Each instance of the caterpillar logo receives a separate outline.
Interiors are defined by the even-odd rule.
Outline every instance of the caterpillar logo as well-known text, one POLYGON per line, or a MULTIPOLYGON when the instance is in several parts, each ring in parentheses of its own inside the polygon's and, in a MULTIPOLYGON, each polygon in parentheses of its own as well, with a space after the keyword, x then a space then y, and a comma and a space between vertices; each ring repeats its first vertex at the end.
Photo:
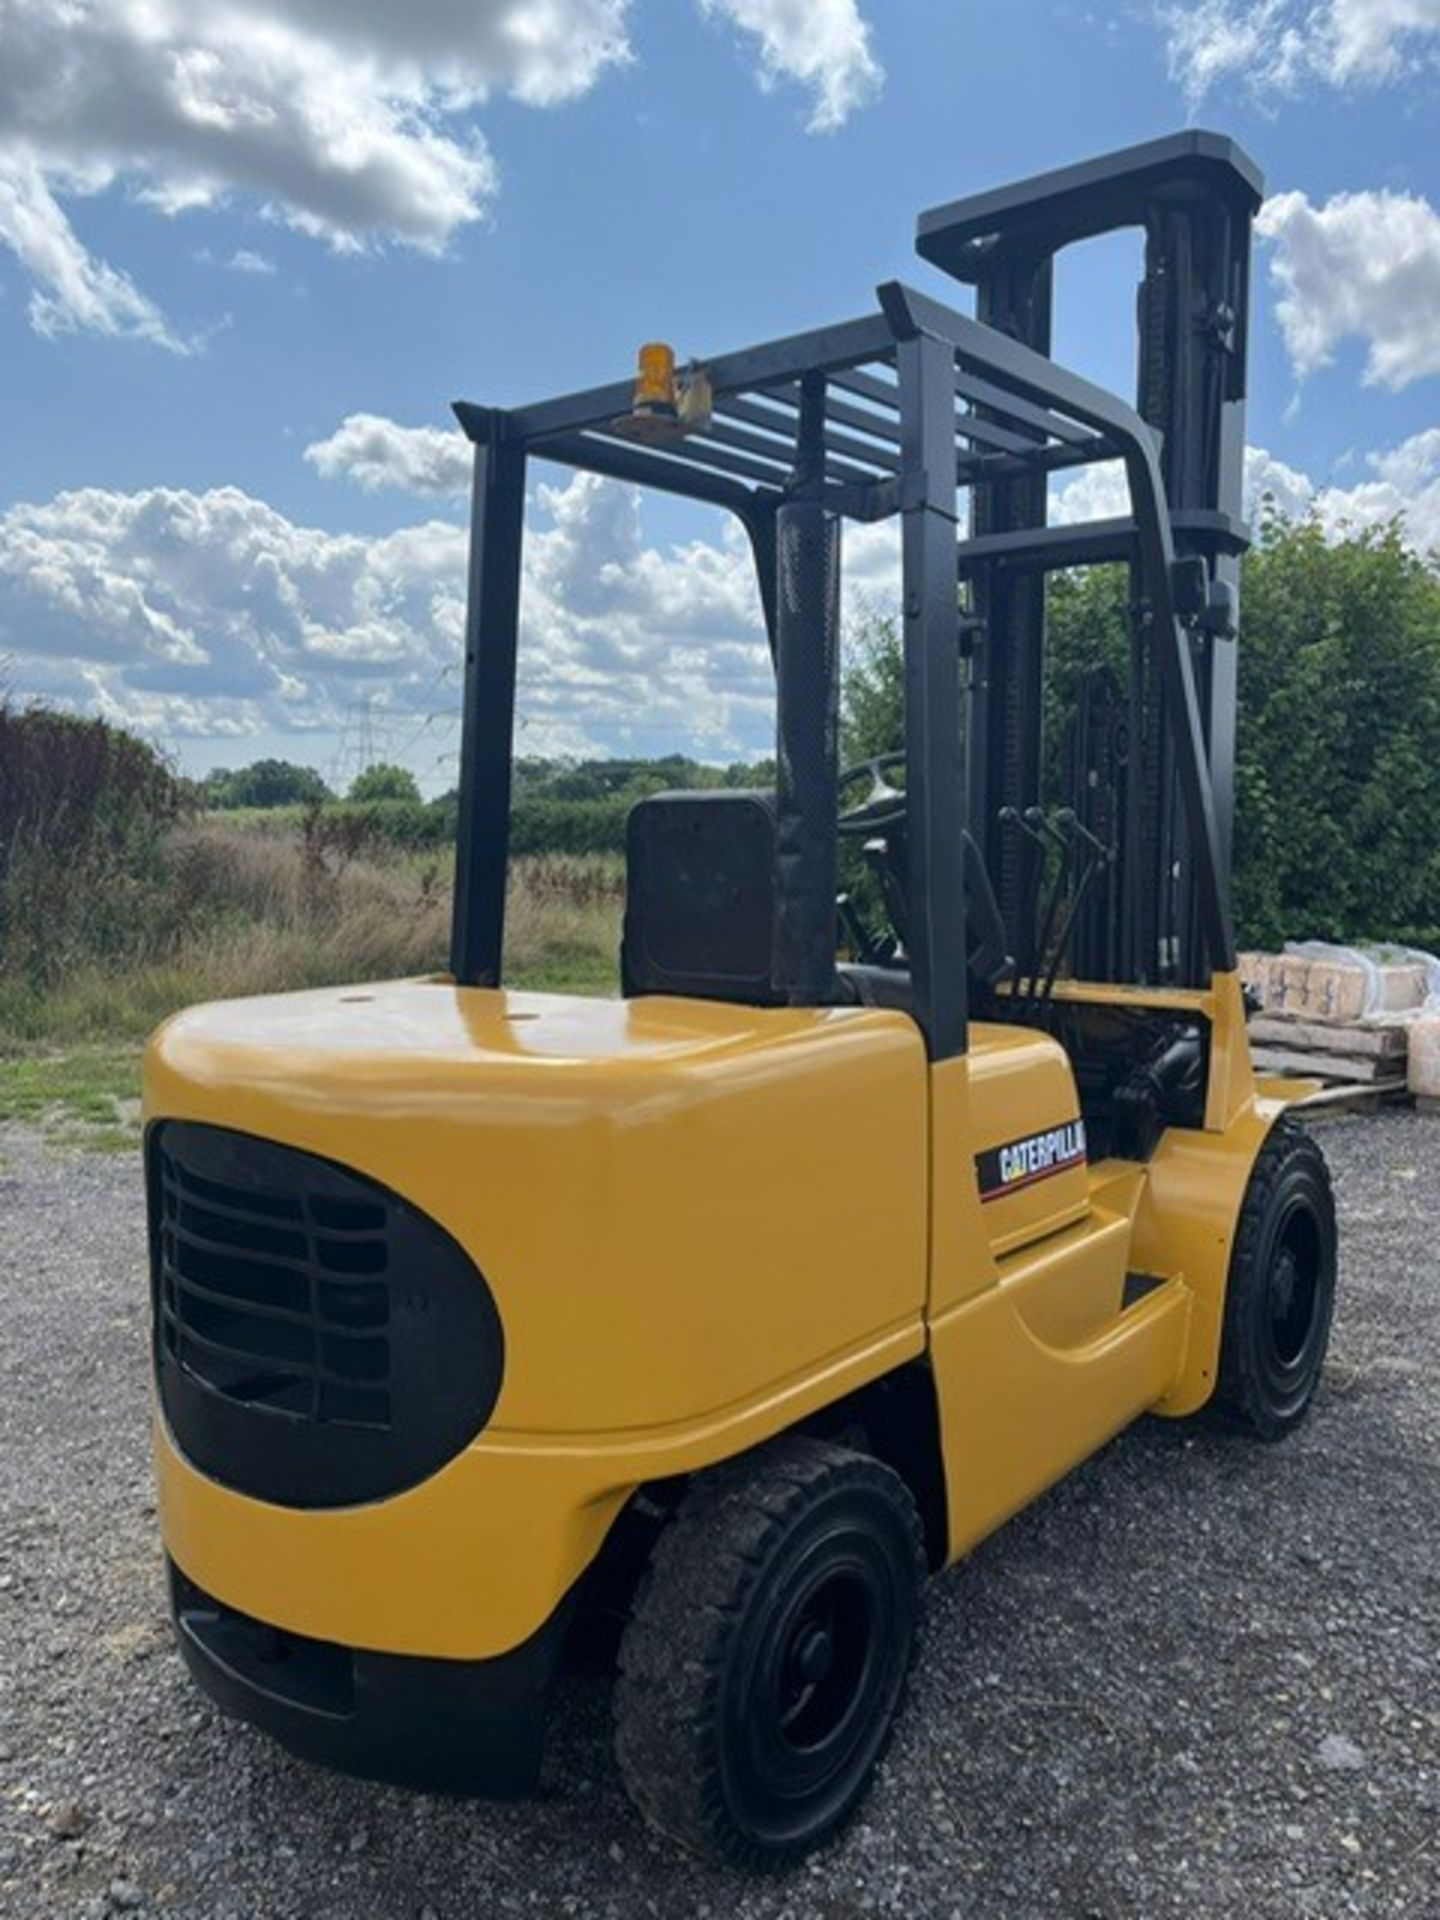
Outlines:
POLYGON ((976 1166, 982 1202, 990 1202, 1086 1162, 1086 1139, 1083 1119, 1077 1118, 1062 1125, 976 1154, 976 1166))

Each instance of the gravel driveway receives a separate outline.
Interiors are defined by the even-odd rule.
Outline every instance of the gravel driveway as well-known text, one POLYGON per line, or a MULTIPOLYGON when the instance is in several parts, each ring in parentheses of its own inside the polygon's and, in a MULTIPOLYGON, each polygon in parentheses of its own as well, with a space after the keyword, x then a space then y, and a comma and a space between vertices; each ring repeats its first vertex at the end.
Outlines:
POLYGON ((0 1913, 12 1920, 133 1912, 198 1920, 485 1920, 507 1914, 848 1920, 860 1915, 1012 1920, 1163 1915, 1261 1917, 1440 1916, 1440 1119, 1401 1114, 1329 1122, 1320 1135, 1337 1176, 1343 1227, 1342 1290, 1329 1379, 1312 1421, 1290 1445, 1271 1450, 1156 1421, 1132 1431, 937 1584, 911 1709, 861 1823, 815 1863, 784 1879, 749 1881, 705 1871, 651 1838, 628 1809, 609 1765, 604 1688, 573 1682, 560 1695, 543 1799, 508 1808, 413 1797, 313 1771, 211 1712, 185 1681, 165 1623, 147 1454, 145 1283, 139 1176, 130 1161, 65 1153, 17 1130, 0 1131, 0 1510, 0 1913))

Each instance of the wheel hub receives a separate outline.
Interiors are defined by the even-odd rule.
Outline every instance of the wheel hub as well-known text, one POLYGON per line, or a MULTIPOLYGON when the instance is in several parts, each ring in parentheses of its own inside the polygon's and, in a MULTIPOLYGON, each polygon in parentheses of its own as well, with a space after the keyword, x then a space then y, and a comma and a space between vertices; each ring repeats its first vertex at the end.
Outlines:
POLYGON ((1297 1277, 1296 1263, 1292 1253, 1286 1249, 1276 1261, 1271 1276, 1271 1306, 1273 1319, 1278 1323, 1284 1323, 1293 1309, 1297 1277))
POLYGON ((833 1641, 828 1631, 820 1626, 803 1629, 795 1650, 795 1663, 802 1679, 812 1685, 822 1682, 830 1672, 834 1655, 833 1641))

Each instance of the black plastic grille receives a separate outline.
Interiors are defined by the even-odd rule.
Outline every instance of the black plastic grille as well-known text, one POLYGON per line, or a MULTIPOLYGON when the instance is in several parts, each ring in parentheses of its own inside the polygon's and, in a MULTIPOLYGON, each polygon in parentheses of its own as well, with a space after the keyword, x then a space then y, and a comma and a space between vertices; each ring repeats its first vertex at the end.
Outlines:
POLYGON ((234 1400, 278 1408, 313 1419, 389 1428, 391 1422, 389 1249, 383 1204, 334 1200, 315 1193, 267 1193, 205 1178, 159 1147, 161 1337, 168 1350, 189 1373, 234 1400))
POLYGON ((342 1504, 411 1485, 454 1455, 487 1419, 499 1390, 504 1347, 493 1298, 474 1263, 436 1223, 379 1185, 313 1155, 224 1129, 168 1121, 152 1129, 149 1152, 156 1365, 165 1412, 178 1441, 195 1462, 223 1482, 289 1505, 342 1504))

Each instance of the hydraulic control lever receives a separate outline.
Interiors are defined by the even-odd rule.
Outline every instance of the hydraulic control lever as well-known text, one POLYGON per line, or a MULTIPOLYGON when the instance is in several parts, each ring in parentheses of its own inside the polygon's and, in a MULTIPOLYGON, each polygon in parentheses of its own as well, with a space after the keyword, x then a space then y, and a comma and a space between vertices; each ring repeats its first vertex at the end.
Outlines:
POLYGON ((1112 849, 1082 823, 1072 809, 1065 808, 1056 815, 1056 826, 1069 836, 1072 847, 1084 843, 1089 854, 1081 870, 1057 935, 1051 961, 1040 996, 1042 1006, 1051 999, 1060 964, 1068 948, 1076 919, 1095 874, 1113 858, 1112 849))
MULTIPOLYGON (((1034 957, 1034 963, 1027 994, 1027 1009, 1035 1009, 1043 998, 1040 991, 1041 972, 1054 935, 1061 902, 1068 891, 1074 860, 1075 842, 1068 829, 1075 816, 1070 809, 1061 809, 1053 823, 1039 807, 1027 808, 1022 819, 1030 828, 1058 851, 1059 861, 1049 892, 1034 957)), ((1049 976, 1053 979, 1054 965, 1049 976)))
POLYGON ((1002 826, 1018 831, 1033 844, 1038 856, 1031 863, 1022 911, 1022 923, 1029 936, 1028 983, 1023 968, 1016 976, 1015 1003, 1025 1014, 1033 1006, 1051 930, 1057 895, 1052 891, 1041 928, 1036 926, 1040 892, 1052 847, 1059 844, 1064 855, 1065 843, 1059 841, 1040 808, 1031 806, 1023 812, 1008 804, 1000 810, 998 817, 1002 826))
MULTIPOLYGON (((1043 837, 1030 826, 1017 808, 1007 804, 999 810, 998 818, 1001 826, 1017 831, 1030 840, 1040 856, 1030 864, 1017 934, 1017 957, 1022 961, 1034 959, 1033 946, 1039 890, 1048 853, 1047 845, 1043 837), (1021 940, 1031 943, 1027 952, 1018 945, 1021 940)), ((1016 968, 1016 1000, 1023 1000, 1023 968, 1016 968)))

